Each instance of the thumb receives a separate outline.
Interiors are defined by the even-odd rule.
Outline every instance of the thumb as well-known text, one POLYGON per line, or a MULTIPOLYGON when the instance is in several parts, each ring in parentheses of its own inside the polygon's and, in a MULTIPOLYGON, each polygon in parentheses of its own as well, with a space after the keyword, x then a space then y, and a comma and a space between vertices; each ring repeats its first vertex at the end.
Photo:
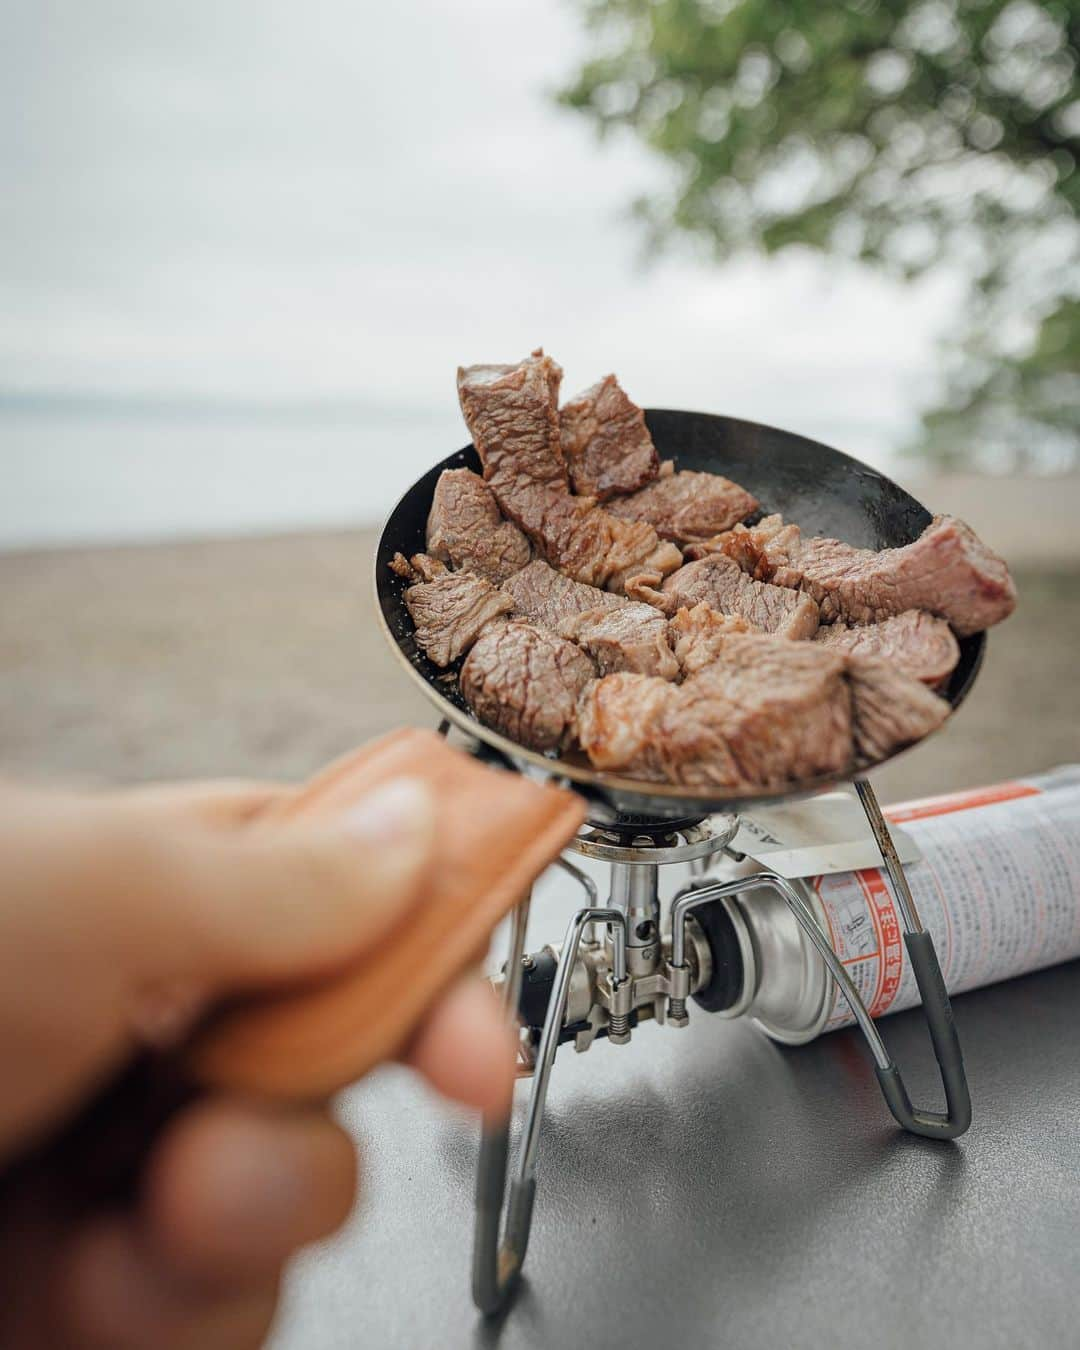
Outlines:
POLYGON ((353 960, 374 946, 421 896, 424 877, 434 860, 435 806, 428 787, 418 779, 398 778, 379 787, 340 814, 258 821, 235 830, 196 829, 178 842, 158 905, 144 895, 138 925, 144 935, 136 950, 136 978, 189 979, 215 991, 305 978, 353 960))

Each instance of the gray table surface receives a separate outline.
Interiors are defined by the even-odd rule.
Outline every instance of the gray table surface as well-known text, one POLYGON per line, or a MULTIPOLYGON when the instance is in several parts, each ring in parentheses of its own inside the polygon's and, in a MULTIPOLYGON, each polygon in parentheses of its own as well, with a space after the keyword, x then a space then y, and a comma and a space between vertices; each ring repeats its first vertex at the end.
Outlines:
MULTIPOLYGON (((340 1109, 363 1149, 365 1200, 341 1235, 303 1258, 292 1274, 273 1350, 330 1350, 337 1347, 624 1347, 669 1346, 886 1348, 906 1346, 1001 1347, 1080 1346, 1080 962, 965 995, 954 1004, 974 1098, 975 1124, 956 1144, 932 1144, 898 1132, 881 1100, 863 1044, 854 1032, 835 1032, 802 1049, 779 1048, 750 1024, 695 1013, 685 1032, 646 1024, 626 1048, 599 1043, 585 1055, 559 1050, 540 1153, 538 1200, 526 1279, 509 1314, 494 1323, 477 1319, 468 1292, 476 1122, 436 1100, 403 1070, 384 1070, 345 1095, 340 1109)), ((919 1013, 906 1013, 881 1024, 918 1100, 937 1104, 936 1073, 919 1013)), ((549 892, 534 909, 529 946, 560 932, 570 898, 549 892)), ((518 1124, 526 1086, 519 1083, 518 1124)))

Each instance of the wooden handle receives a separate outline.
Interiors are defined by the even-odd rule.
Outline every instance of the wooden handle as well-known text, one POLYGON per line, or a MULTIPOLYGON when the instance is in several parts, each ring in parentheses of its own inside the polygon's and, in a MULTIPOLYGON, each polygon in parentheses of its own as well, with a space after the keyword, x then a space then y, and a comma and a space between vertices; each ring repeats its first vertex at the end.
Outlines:
POLYGON ((572 793, 484 766, 431 731, 403 728, 331 766, 268 818, 346 811, 380 784, 404 775, 425 780, 439 803, 435 862, 421 901, 405 911, 385 943, 356 966, 314 983, 241 1000, 215 1012, 200 1028, 184 1055, 189 1072, 201 1084, 247 1090, 282 1099, 311 1099, 334 1092, 402 1050, 424 1015, 455 977, 483 955, 492 930, 573 836, 585 818, 584 802, 572 793))

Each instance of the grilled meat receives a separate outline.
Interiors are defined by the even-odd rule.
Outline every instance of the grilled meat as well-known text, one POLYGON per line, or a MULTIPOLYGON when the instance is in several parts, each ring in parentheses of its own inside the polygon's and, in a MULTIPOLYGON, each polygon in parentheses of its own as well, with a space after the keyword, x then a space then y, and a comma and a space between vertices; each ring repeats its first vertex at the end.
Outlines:
POLYGON ((505 581, 502 588, 514 601, 515 614, 554 630, 564 621, 588 610, 617 608, 629 604, 626 598, 584 583, 577 582, 557 571, 541 560, 535 560, 526 567, 505 581))
POLYGON ((850 691, 844 677, 845 658, 813 645, 765 635, 732 635, 725 641, 722 656, 681 685, 625 674, 605 677, 584 691, 579 709, 579 733, 583 747, 597 768, 691 785, 739 790, 782 788, 794 780, 844 772, 851 764, 853 751, 850 691))
POLYGON ((757 499, 739 485, 720 475, 693 471, 675 471, 671 461, 665 461, 658 477, 640 490, 612 501, 607 509, 621 518, 649 522, 660 537, 681 545, 707 539, 729 529, 758 507, 757 499))
POLYGON ((444 572, 432 580, 417 583, 405 591, 405 602, 414 623, 416 642, 437 666, 449 666, 469 649, 489 623, 509 613, 513 608, 513 601, 485 578, 466 572, 444 572))
POLYGON ((665 618, 653 606, 631 603, 621 596, 567 578, 538 559, 504 583, 503 589, 515 602, 514 614, 575 641, 597 661, 602 673, 625 669, 674 678, 679 672, 668 641, 665 618))
POLYGON ((719 613, 702 601, 690 609, 680 608, 668 624, 669 637, 679 669, 685 678, 690 678, 721 657, 726 641, 733 636, 760 633, 764 631, 741 616, 719 613))
POLYGON ((539 351, 516 366, 476 366, 458 369, 458 387, 462 410, 489 483, 503 513, 526 533, 544 559, 574 579, 622 593, 630 580, 643 574, 657 583, 682 563, 680 550, 660 540, 649 524, 619 519, 597 506, 593 498, 571 496, 560 443, 556 403, 561 370, 539 351))
POLYGON ((878 657, 890 662, 898 671, 913 676, 934 689, 945 683, 959 660, 959 645, 947 622, 923 611, 908 610, 878 622, 862 625, 850 625, 838 622, 820 627, 813 640, 827 646, 863 656, 878 657))
POLYGON ((585 611, 563 621, 558 632, 574 641, 594 659, 601 674, 619 671, 632 671, 673 681, 679 674, 679 664, 673 654, 668 635, 668 625, 664 615, 653 606, 637 603, 629 603, 615 608, 602 608, 585 611))
POLYGON ((744 573, 733 560, 722 554, 715 554, 687 564, 666 579, 660 594, 660 602, 671 612, 681 607, 691 607, 703 601, 720 613, 740 615, 766 632, 796 639, 812 637, 818 628, 818 608, 812 599, 789 589, 760 582, 744 573))
POLYGON ((580 693, 597 672, 591 660, 576 644, 529 623, 514 621, 491 626, 475 644, 461 667, 460 690, 478 719, 520 744, 539 751, 560 750, 572 743, 576 729, 576 706, 580 693))
POLYGON ((525 566, 531 558, 532 550, 529 541, 517 526, 503 518, 491 489, 478 474, 463 468, 444 471, 437 482, 427 524, 427 548, 429 554, 459 570, 471 571, 498 584, 525 566))
POLYGON ((457 381, 461 410, 484 468, 484 475, 502 504, 503 497, 512 501, 524 488, 544 485, 568 492, 568 479, 560 443, 557 403, 563 370, 539 349, 522 362, 506 365, 476 365, 458 369, 457 381))
POLYGON ((856 754, 859 764, 872 764, 915 742, 941 726, 951 711, 949 703, 934 693, 920 680, 898 669, 888 661, 858 653, 848 653, 847 672, 852 692, 856 754))
POLYGON ((594 766, 634 777, 735 791, 779 790, 795 782, 847 772, 856 764, 874 763, 937 729, 949 715, 950 705, 919 681, 878 658, 827 649, 818 643, 795 643, 769 635, 722 632, 723 621, 712 629, 717 645, 699 645, 709 632, 700 612, 691 620, 684 610, 679 615, 685 638, 699 640, 690 653, 703 658, 681 685, 629 674, 606 676, 585 688, 578 711, 580 741, 594 766))
POLYGON ((565 404, 559 411, 561 446, 575 492, 603 502, 616 495, 634 492, 657 477, 660 462, 641 409, 628 398, 614 375, 607 375, 596 384, 565 404))
POLYGON ((917 608, 946 620, 960 637, 978 632, 1006 618, 1016 606, 1016 590, 1004 560, 987 548, 964 522, 941 514, 910 544, 878 552, 819 537, 804 538, 796 525, 784 525, 779 516, 769 517, 756 527, 732 530, 729 537, 710 541, 751 575, 807 593, 819 603, 822 621, 868 624, 917 608))
POLYGON ((429 582, 446 573, 448 569, 445 563, 424 553, 414 554, 411 559, 407 559, 398 551, 391 560, 389 566, 400 578, 412 582, 429 582))

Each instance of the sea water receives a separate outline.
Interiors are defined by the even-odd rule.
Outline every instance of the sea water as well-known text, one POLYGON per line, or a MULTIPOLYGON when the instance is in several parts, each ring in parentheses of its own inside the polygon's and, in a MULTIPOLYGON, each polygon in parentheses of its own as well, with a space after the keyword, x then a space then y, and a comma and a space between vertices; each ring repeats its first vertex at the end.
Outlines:
POLYGON ((0 550, 80 543, 166 539, 175 536, 251 533, 378 523, 420 473, 468 441, 455 406, 444 413, 404 409, 174 411, 0 410, 0 550))

